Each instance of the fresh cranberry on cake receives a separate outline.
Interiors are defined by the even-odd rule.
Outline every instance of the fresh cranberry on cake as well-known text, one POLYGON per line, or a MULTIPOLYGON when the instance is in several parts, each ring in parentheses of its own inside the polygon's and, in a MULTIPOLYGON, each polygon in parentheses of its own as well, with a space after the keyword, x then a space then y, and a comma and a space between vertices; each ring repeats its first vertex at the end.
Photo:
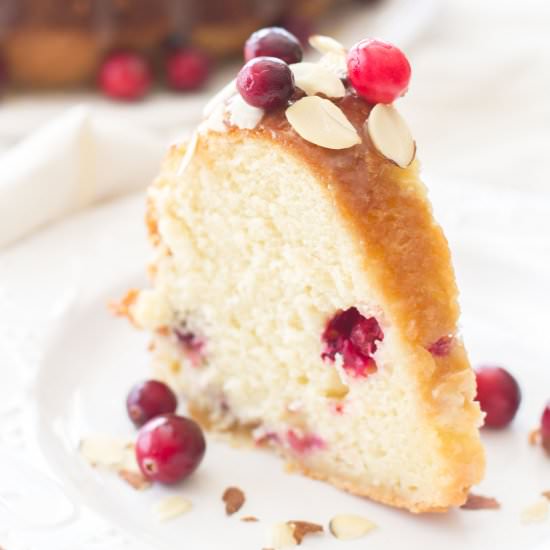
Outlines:
MULTIPOLYGON (((271 446, 305 474, 359 495, 415 512, 441 511, 464 503, 470 487, 481 480, 485 458, 478 433, 483 418, 475 396, 475 378, 457 328, 459 313, 456 284, 447 241, 434 219, 419 172, 414 139, 394 104, 369 102, 364 90, 388 90, 383 64, 387 62, 395 74, 394 56, 377 58, 376 71, 360 63, 352 80, 346 72, 347 50, 330 37, 314 36, 310 43, 323 54, 319 62, 288 63, 272 57, 253 57, 246 66, 256 68, 232 81, 206 105, 204 119, 188 142, 173 146, 148 194, 147 224, 155 253, 151 267, 152 285, 126 300, 133 323, 152 332, 154 376, 165 380, 187 399, 193 416, 210 430, 240 433, 247 429, 258 444, 271 446)), ((401 74, 397 87, 390 88, 392 100, 404 93, 408 82, 401 74)))

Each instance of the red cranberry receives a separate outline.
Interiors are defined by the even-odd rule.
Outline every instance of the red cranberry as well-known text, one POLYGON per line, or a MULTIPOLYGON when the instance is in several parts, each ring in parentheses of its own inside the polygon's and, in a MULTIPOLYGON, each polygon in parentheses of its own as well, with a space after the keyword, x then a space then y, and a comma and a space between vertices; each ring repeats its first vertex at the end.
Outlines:
POLYGON ((202 365, 204 360, 204 342, 194 333, 185 329, 185 327, 174 329, 174 332, 182 348, 194 367, 198 367, 202 365))
POLYGON ((206 81, 209 75, 210 69, 210 63, 208 58, 204 53, 199 50, 190 48, 179 48, 171 51, 167 56, 166 61, 166 73, 168 84, 172 89, 180 91, 186 91, 195 90, 201 87, 206 81))
POLYGON ((312 434, 301 434, 291 429, 287 433, 287 439, 290 446, 294 452, 302 454, 316 449, 321 449, 325 447, 324 441, 317 436, 312 434))
POLYGON ((451 350, 452 346, 454 342, 454 337, 450 335, 447 335, 442 337, 428 347, 428 351, 435 357, 443 357, 449 354, 451 350))
POLYGON ((137 384, 133 387, 128 395, 126 403, 128 415, 134 424, 139 427, 151 419, 162 414, 171 413, 175 412, 177 407, 177 399, 175 394, 167 385, 162 382, 154 380, 149 380, 137 384))
POLYGON ((521 399, 521 393, 519 385, 513 376, 503 368, 492 366, 486 366, 476 369, 477 391, 477 395, 476 399, 479 401, 481 409, 486 413, 485 422, 485 426, 492 428, 502 428, 506 426, 513 420, 519 407, 521 399))
POLYGON ((315 33, 315 28, 313 20, 307 17, 295 16, 291 16, 286 18, 281 22, 281 26, 285 28, 289 32, 296 37, 304 49, 308 49, 309 45, 308 38, 315 33))
POLYGON ((283 28, 277 27, 269 27, 257 31, 252 34, 245 43, 244 52, 245 61, 247 62, 256 57, 265 57, 265 56, 278 58, 289 64, 301 62, 303 54, 299 40, 292 34, 283 28))
POLYGON ((201 429, 193 420, 172 414, 157 416, 144 425, 139 431, 136 444, 136 458, 143 475, 149 479, 167 484, 173 484, 187 477, 198 467, 205 453, 206 443, 201 429))
POLYGON ((360 314, 357 308, 351 307, 344 311, 340 311, 331 319, 322 335, 322 340, 325 345, 321 358, 334 361, 337 353, 342 355, 344 369, 353 376, 364 377, 376 371, 377 367, 372 355, 377 351, 377 342, 383 340, 384 334, 377 320, 373 317, 367 318, 360 314))
POLYGON ((351 48, 347 56, 348 74, 350 79, 358 94, 372 104, 380 103, 389 104, 407 92, 411 74, 411 67, 406 57, 402 51, 391 44, 375 39, 367 39, 361 41, 351 48))
POLYGON ((548 454, 550 454, 550 402, 546 405, 541 417, 540 426, 540 437, 542 445, 548 454))
POLYGON ((244 100, 250 105, 268 110, 285 105, 294 92, 294 77, 289 67, 285 62, 273 57, 257 57, 247 62, 240 71, 237 78, 237 88, 244 100))
POLYGON ((137 100, 143 98, 150 89, 152 80, 152 74, 150 66, 144 58, 139 54, 131 52, 116 52, 107 57, 100 68, 99 75, 99 84, 103 92, 111 98, 123 100, 137 100))

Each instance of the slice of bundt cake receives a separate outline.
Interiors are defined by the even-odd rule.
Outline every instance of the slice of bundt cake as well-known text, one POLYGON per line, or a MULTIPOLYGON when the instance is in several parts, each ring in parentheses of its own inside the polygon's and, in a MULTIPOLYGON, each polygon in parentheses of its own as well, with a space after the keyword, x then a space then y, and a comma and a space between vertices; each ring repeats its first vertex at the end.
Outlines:
POLYGON ((484 457, 478 430, 482 417, 474 396, 476 383, 457 329, 457 291, 447 243, 433 216, 423 183, 419 182, 414 140, 391 102, 406 91, 411 71, 407 60, 397 48, 374 39, 361 42, 348 52, 330 37, 312 37, 312 44, 324 54, 319 62, 289 64, 283 58, 285 35, 275 33, 255 50, 274 57, 252 57, 234 80, 207 105, 205 119, 188 144, 171 148, 160 174, 149 190, 147 221, 155 252, 150 268, 153 288, 129 294, 124 305, 136 325, 152 330, 156 373, 188 397, 191 411, 211 430, 236 431, 249 430, 255 442, 275 447, 301 471, 359 495, 418 512, 443 510, 463 503, 470 487, 483 477, 484 457))

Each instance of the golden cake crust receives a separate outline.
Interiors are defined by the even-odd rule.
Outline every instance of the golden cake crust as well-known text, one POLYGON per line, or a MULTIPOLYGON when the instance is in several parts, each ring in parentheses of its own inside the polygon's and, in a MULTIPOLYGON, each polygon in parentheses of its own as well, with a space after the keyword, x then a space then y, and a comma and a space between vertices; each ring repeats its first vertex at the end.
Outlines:
MULTIPOLYGON (((473 376, 461 339, 457 334, 458 306, 456 285, 447 242, 440 227, 434 222, 425 189, 418 181, 419 162, 415 161, 407 168, 400 168, 376 152, 363 126, 371 109, 368 104, 348 94, 344 99, 335 101, 362 137, 363 143, 349 149, 334 151, 314 145, 300 138, 287 122, 283 110, 266 114, 256 129, 248 131, 229 126, 225 133, 211 132, 200 135, 195 155, 206 158, 215 151, 218 140, 236 145, 246 139, 266 140, 272 147, 282 147, 315 175, 318 182, 348 226, 363 253, 364 267, 385 303, 392 304, 391 319, 415 350, 413 359, 422 399, 426 403, 424 421, 432 424, 438 434, 442 451, 447 457, 449 480, 439 491, 438 506, 431 502, 410 502, 389 490, 371 485, 364 485, 297 463, 296 468, 311 477, 325 480, 349 492, 415 512, 439 512, 464 503, 470 487, 482 479, 485 464, 484 453, 474 426, 480 413, 477 405, 467 401, 461 426, 453 426, 441 421, 442 408, 433 394, 443 385, 450 394, 463 395, 465 383, 469 389, 466 393, 472 396, 473 376), (439 339, 452 336, 449 352, 439 355, 427 351, 439 339)), ((171 147, 155 185, 162 188, 174 179, 185 151, 184 144, 171 147)), ((148 204, 148 225, 152 241, 160 245, 154 201, 148 204)), ((242 426, 235 426, 236 433, 242 434, 242 426)))

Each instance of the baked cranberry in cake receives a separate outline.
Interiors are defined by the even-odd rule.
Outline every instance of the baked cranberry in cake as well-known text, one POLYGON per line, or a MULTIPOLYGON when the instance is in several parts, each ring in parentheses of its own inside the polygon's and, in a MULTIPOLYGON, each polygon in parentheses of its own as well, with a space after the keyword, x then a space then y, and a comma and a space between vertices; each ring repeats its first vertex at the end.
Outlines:
POLYGON ((442 337, 428 347, 428 351, 435 357, 443 357, 449 354, 451 350, 454 341, 454 337, 450 335, 447 335, 442 337))
POLYGON ((356 307, 351 307, 346 310, 337 312, 329 322, 321 338, 325 346, 321 355, 323 359, 335 360, 337 354, 341 354, 343 361, 343 367, 349 374, 359 377, 364 377, 376 371, 376 364, 372 356, 377 351, 377 342, 382 341, 384 337, 383 331, 374 317, 366 318, 360 313, 356 307))
POLYGON ((310 452, 316 449, 323 449, 325 445, 324 441, 316 435, 302 432, 291 429, 287 431, 287 441, 293 451, 297 453, 305 453, 310 452))
POLYGON ((188 330, 184 326, 174 329, 174 333, 180 346, 191 362, 192 365, 198 367, 204 362, 204 347, 206 343, 194 333, 188 330))

